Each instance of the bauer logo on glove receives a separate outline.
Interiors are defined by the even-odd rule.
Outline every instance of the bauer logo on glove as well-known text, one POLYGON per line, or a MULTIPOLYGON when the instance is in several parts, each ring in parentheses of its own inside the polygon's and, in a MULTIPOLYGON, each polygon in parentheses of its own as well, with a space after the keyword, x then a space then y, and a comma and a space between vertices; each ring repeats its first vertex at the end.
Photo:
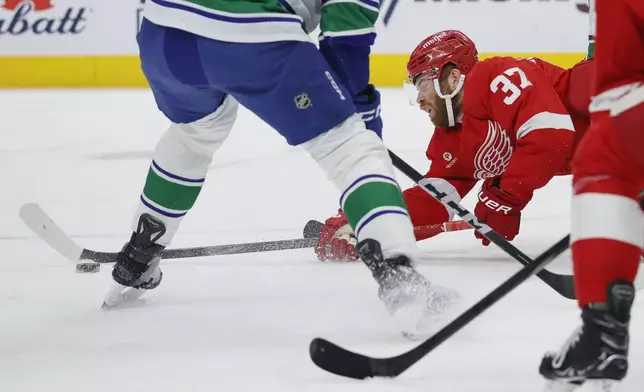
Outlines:
POLYGON ((480 191, 478 195, 479 201, 483 203, 487 207, 496 212, 505 214, 507 215, 511 211, 513 207, 500 204, 499 202, 491 199, 484 191, 480 191))
MULTIPOLYGON (((514 239, 519 232, 521 216, 521 212, 527 203, 527 201, 521 200, 498 187, 499 179, 488 179, 484 183, 478 196, 479 200, 475 208, 474 212, 477 218, 488 225, 497 232, 504 238, 510 241, 514 239)), ((485 246, 489 245, 490 241, 479 233, 475 231, 475 237, 482 240, 482 244, 485 246)))

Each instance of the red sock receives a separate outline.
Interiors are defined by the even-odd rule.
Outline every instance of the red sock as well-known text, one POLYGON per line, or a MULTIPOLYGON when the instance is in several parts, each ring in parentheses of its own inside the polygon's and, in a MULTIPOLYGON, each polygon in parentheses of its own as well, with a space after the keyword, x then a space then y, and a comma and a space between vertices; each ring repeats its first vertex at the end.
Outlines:
POLYGON ((644 237, 644 216, 637 200, 637 195, 632 186, 622 180, 606 176, 598 180, 585 183, 572 198, 572 252, 574 268, 576 291, 580 308, 592 302, 605 302, 609 285, 617 279, 633 283, 638 270, 644 237))
POLYGON ((589 303, 598 302, 606 302, 607 287, 616 280, 623 280, 629 282, 633 282, 638 271, 641 248, 619 241, 603 239, 587 239, 574 242, 572 246, 576 293, 580 307, 583 307, 589 303))

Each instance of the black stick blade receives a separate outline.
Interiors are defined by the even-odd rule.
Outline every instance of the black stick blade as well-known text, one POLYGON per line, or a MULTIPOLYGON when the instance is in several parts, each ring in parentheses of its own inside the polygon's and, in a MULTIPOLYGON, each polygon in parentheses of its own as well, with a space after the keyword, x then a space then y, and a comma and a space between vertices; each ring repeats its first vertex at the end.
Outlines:
POLYGON ((575 300, 576 296, 574 281, 573 277, 568 275, 561 275, 553 273, 547 270, 542 270, 538 276, 543 279, 546 283, 556 290, 561 295, 568 299, 575 300))
POLYGON ((334 374, 355 379, 364 379, 377 376, 374 371, 371 365, 371 358, 346 350, 322 338, 314 338, 310 345, 310 357, 315 364, 322 369, 334 374))
POLYGON ((414 348, 398 356, 386 358, 373 358, 351 352, 321 338, 317 338, 312 341, 310 347, 310 357, 317 366, 331 373, 338 375, 356 379, 364 379, 370 377, 395 377, 401 374, 417 362, 471 322, 533 275, 544 268, 548 264, 568 248, 570 240, 570 234, 558 242, 528 265, 520 270, 438 332, 414 348))
POLYGON ((319 238, 322 230, 324 226, 325 225, 321 222, 313 220, 309 220, 311 221, 308 221, 303 230, 303 238, 319 238))

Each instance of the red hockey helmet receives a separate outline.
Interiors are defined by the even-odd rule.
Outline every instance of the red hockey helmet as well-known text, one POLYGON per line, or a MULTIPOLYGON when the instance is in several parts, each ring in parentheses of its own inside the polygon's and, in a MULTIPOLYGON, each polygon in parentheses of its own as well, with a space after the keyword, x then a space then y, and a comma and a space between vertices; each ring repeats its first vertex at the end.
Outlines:
POLYGON ((422 74, 428 74, 430 79, 434 79, 439 76, 443 68, 448 64, 454 64, 459 71, 464 75, 471 71, 474 65, 478 60, 478 53, 475 44, 471 39, 461 32, 456 30, 446 30, 434 34, 423 40, 413 51, 407 64, 407 70, 410 81, 414 83, 415 79, 422 74))

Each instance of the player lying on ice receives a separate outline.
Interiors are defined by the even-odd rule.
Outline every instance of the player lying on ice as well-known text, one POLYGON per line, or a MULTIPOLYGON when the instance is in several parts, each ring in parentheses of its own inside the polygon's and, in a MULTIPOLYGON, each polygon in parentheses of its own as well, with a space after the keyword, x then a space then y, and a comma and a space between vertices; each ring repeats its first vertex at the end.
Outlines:
MULTIPOLYGON (((570 161, 577 145, 589 126, 590 78, 591 60, 582 62, 570 69, 564 69, 539 59, 518 59, 507 57, 494 57, 480 62, 474 41, 461 32, 448 29, 430 36, 421 42, 411 54, 407 67, 410 84, 419 107, 427 113, 435 129, 426 153, 432 167, 425 176, 444 192, 464 198, 479 180, 483 181, 474 214, 509 241, 519 233, 521 212, 530 201, 535 191, 548 183, 553 176, 571 174, 570 161)), ((339 211, 338 215, 327 219, 315 251, 320 260, 356 260, 355 239, 343 212, 339 211)), ((454 217, 419 186, 404 190, 404 198, 414 226, 440 224, 454 217)), ((485 246, 489 244, 488 240, 476 233, 485 246)), ((428 238, 417 234, 417 240, 428 238)))

